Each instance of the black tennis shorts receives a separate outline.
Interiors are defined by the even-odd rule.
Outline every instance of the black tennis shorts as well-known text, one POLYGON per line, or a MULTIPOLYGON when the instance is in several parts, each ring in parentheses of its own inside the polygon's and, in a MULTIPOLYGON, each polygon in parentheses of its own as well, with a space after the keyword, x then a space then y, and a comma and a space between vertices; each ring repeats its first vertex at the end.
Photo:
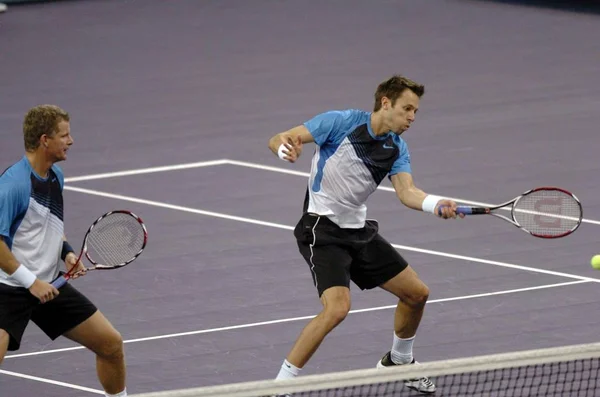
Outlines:
POLYGON ((13 287, 0 283, 0 329, 4 329, 10 336, 8 350, 13 351, 19 349, 22 336, 30 320, 34 322, 50 339, 54 340, 83 322, 94 314, 98 310, 92 302, 68 283, 59 289, 59 295, 52 300, 43 304, 26 289, 21 287, 13 287))
POLYGON ((338 286, 349 287, 351 279, 362 290, 375 288, 388 281, 404 270, 409 265, 392 245, 379 235, 377 221, 367 220, 365 226, 359 229, 341 228, 325 216, 320 216, 316 214, 305 213, 296 226, 294 232, 300 252, 310 267, 314 283, 320 297, 325 290, 331 287, 338 286))

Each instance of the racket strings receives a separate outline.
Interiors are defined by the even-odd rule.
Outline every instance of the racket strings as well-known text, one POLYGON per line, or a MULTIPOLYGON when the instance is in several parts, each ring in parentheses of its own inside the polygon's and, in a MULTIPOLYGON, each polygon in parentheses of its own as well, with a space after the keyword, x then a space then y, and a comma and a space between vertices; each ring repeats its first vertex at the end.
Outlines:
POLYGON ((145 238, 143 229, 137 220, 128 214, 118 213, 114 213, 101 220, 90 232, 87 238, 87 252, 88 256, 92 261, 107 267, 112 267, 122 265, 134 258, 143 248, 145 238))
POLYGON ((571 231, 577 227, 581 221, 582 212, 580 204, 574 197, 569 194, 559 190, 539 190, 528 194, 522 197, 515 205, 513 211, 514 219, 525 229, 536 235, 549 236, 558 236, 571 231))

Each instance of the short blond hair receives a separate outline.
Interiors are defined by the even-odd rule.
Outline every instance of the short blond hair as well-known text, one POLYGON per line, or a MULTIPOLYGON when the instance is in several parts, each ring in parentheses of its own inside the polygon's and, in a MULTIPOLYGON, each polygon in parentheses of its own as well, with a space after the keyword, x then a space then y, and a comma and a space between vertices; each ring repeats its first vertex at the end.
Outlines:
POLYGON ((70 116, 66 111, 55 105, 39 105, 30 109, 24 117, 23 128, 24 144, 27 151, 35 150, 39 146, 41 136, 44 135, 52 136, 58 131, 58 124, 62 121, 70 122, 70 116))

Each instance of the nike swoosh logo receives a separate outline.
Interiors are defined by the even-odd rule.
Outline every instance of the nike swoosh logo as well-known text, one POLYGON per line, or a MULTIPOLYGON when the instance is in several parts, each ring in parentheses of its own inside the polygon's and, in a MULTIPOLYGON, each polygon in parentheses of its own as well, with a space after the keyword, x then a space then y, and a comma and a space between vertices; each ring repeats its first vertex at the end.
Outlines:
POLYGON ((387 143, 384 143, 383 148, 388 149, 393 149, 394 147, 392 144, 391 146, 386 144, 387 143))

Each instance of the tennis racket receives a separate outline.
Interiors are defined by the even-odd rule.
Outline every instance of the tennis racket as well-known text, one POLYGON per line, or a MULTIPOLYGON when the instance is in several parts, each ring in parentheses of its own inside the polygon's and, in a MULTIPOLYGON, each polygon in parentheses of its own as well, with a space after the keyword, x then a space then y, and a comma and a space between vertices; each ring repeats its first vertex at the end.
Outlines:
MULTIPOLYGON (((568 236, 576 230, 581 224, 583 217, 582 205, 577 197, 568 191, 555 187, 540 187, 530 190, 511 200, 497 206, 485 207, 457 206, 456 214, 474 215, 487 214, 506 220, 522 230, 536 237, 550 239, 568 236), (510 211, 510 217, 500 214, 500 210, 510 211)), ((437 210, 441 216, 441 208, 437 210)))
MULTIPOLYGON (((80 253, 76 263, 78 263, 84 255, 93 266, 87 267, 85 271, 105 269, 113 269, 123 267, 135 260, 145 248, 147 240, 147 231, 142 219, 131 212, 123 210, 109 211, 100 217, 92 223, 85 235, 80 253)), ((60 276, 51 283, 57 289, 63 286, 73 275, 76 265, 66 273, 60 276)))

